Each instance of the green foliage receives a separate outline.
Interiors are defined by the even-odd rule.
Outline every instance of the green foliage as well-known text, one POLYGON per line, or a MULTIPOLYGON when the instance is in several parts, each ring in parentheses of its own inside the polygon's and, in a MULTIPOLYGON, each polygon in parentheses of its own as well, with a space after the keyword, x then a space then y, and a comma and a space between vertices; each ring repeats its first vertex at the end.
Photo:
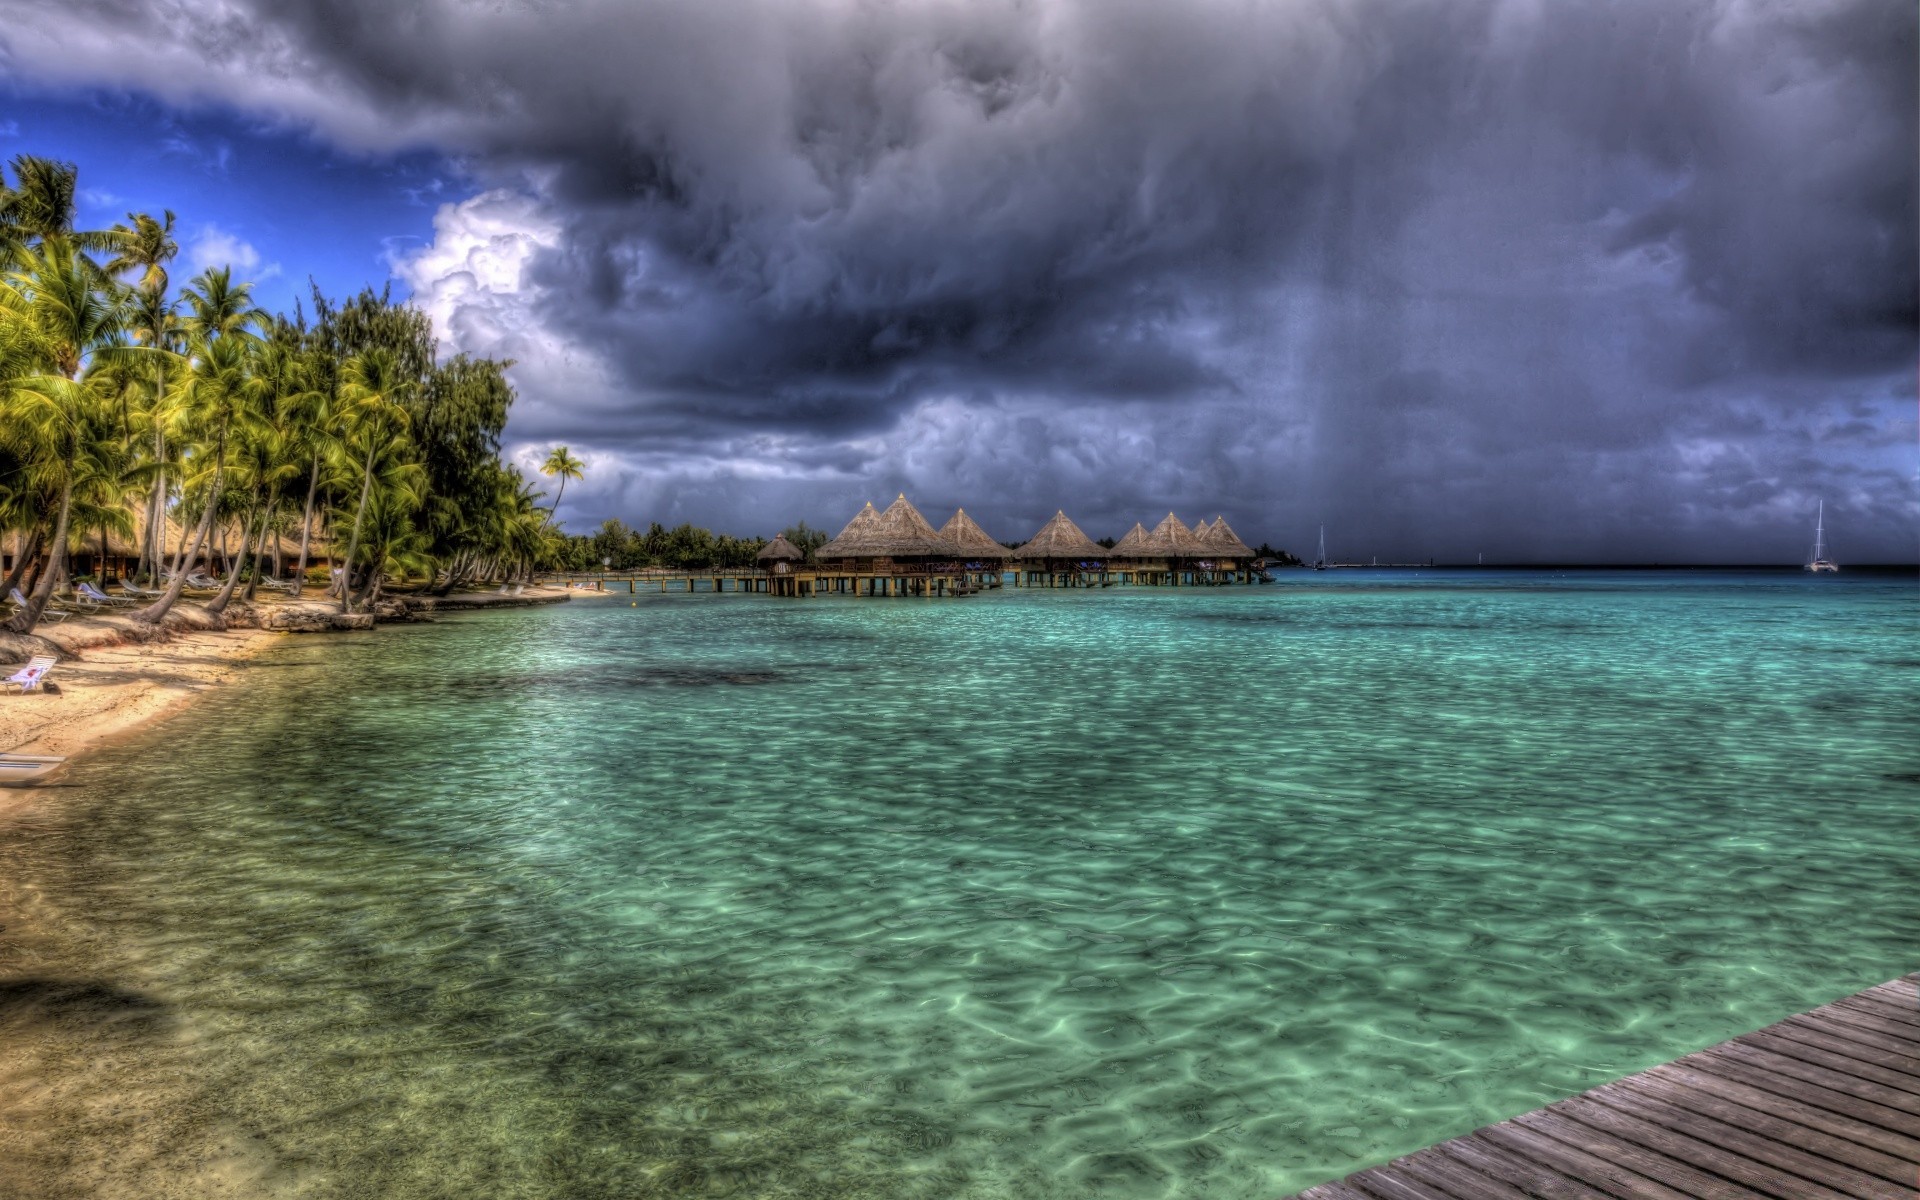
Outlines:
POLYGON ((686 570, 750 568, 768 540, 720 534, 686 523, 669 530, 655 522, 644 535, 633 530, 617 519, 607 519, 592 535, 569 537, 554 558, 556 567, 579 571, 598 571, 605 567, 615 571, 655 568, 686 570))
MULTIPOLYGON (((173 215, 128 214, 128 223, 103 232, 73 229, 77 169, 57 160, 20 155, 0 177, 0 534, 17 531, 37 550, 49 591, 70 543, 111 531, 130 539, 145 530, 142 560, 153 573, 169 553, 197 554, 210 528, 287 531, 351 568, 361 598, 395 575, 441 580, 439 586, 524 572, 569 552, 535 503, 537 493, 498 453, 513 394, 502 362, 460 355, 440 364, 428 316, 370 287, 343 302, 312 292, 313 317, 269 315, 225 266, 206 269, 173 298, 166 266, 178 253, 173 215), (159 513, 198 530, 185 547, 168 547, 153 535, 159 513)), ((179 595, 175 588, 145 614, 155 620, 179 595)), ((31 629, 39 608, 14 620, 31 629)))

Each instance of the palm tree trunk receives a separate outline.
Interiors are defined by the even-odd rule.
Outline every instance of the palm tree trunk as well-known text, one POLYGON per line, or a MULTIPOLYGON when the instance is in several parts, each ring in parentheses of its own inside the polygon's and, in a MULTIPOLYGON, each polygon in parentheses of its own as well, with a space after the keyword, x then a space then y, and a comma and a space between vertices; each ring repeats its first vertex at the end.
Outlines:
POLYGON ((356 513, 345 563, 345 570, 342 578, 341 599, 342 612, 352 612, 352 597, 351 574, 360 539, 365 510, 370 496, 371 480, 371 467, 374 451, 370 443, 365 459, 363 471, 363 486, 356 513))
MULTIPOLYGON (((261 577, 267 530, 277 506, 277 483, 270 491, 261 516, 260 527, 255 539, 255 565, 247 584, 243 598, 250 602, 255 598, 258 583, 261 577)), ((278 540, 276 536, 274 550, 275 564, 274 573, 277 578, 279 573, 278 554, 278 540)))
POLYGON ((44 540, 44 529, 36 524, 29 538, 22 541, 16 535, 16 550, 15 561, 4 581, 0 583, 0 597, 9 595, 27 576, 30 565, 39 558, 44 540))
POLYGON ((222 616, 234 593, 245 561, 252 534, 254 511, 249 511, 243 521, 238 555, 221 589, 206 607, 208 613, 216 617, 222 616))
POLYGON ((32 631, 48 605, 65 561, 67 533, 70 519, 73 484, 73 465, 69 457, 68 470, 62 486, 60 506, 55 525, 48 563, 28 598, 27 607, 12 618, 9 625, 15 632, 24 634, 32 631))
MULTIPOLYGON (((193 535, 191 554, 197 557, 212 526, 223 473, 226 436, 226 426, 223 420, 218 436, 214 474, 208 489, 205 510, 193 535)), ((177 567, 164 594, 152 604, 134 614, 135 620, 148 624, 158 624, 177 601, 185 587, 185 571, 177 567)), ((183 529, 182 558, 188 553, 183 529)))
POLYGON ((305 585, 314 507, 317 489, 319 456, 317 451, 313 457, 303 519, 299 557, 294 579, 293 598, 299 598, 305 585))

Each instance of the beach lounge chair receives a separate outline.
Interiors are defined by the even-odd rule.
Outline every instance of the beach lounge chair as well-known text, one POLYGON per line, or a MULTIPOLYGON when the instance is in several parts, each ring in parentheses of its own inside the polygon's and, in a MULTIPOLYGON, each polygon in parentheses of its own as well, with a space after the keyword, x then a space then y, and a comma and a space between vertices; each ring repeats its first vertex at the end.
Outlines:
POLYGON ((65 763, 65 757, 0 753, 0 786, 26 783, 46 776, 65 763))
POLYGON ((135 602, 131 598, 123 596, 112 596, 102 591, 90 581, 84 581, 77 586, 76 592, 84 599, 99 605, 118 606, 129 605, 135 602))
POLYGON ((296 586, 294 581, 278 579, 264 575, 259 578, 260 585, 280 592, 292 593, 296 586))
MULTIPOLYGON (((63 620, 70 615, 72 611, 49 604, 42 612, 41 618, 57 621, 63 620)), ((10 591, 8 599, 17 608, 25 611, 29 606, 29 602, 17 586, 10 591)))
POLYGON ((13 673, 0 683, 18 687, 23 695, 32 692, 38 688, 57 661, 56 657, 51 655, 33 656, 26 665, 13 673))
POLYGON ((136 601, 158 597, 163 594, 161 589, 149 589, 138 586, 126 579, 121 579, 120 585, 126 597, 136 601))
POLYGON ((220 582, 202 572, 197 571, 188 574, 186 578, 187 587, 198 590, 217 590, 222 586, 220 582))

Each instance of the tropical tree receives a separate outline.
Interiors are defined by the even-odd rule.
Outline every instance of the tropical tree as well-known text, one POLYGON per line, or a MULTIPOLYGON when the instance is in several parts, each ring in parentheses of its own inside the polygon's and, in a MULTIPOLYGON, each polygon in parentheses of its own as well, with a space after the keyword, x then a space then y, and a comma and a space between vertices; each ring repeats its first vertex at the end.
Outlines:
POLYGON ((550 520, 557 516, 557 511, 563 497, 566 483, 569 479, 579 480, 584 478, 585 464, 571 455, 569 446, 559 445, 552 449, 540 468, 543 475, 559 478, 560 484, 555 501, 549 513, 550 520))
POLYGON ((349 359, 342 374, 343 421, 348 431, 344 444, 362 463, 360 494, 352 525, 341 583, 341 611, 351 612, 354 591, 351 578, 360 545, 368 505, 372 497, 375 461, 406 428, 409 420, 401 402, 412 392, 415 383, 403 376, 397 356, 381 346, 349 359))

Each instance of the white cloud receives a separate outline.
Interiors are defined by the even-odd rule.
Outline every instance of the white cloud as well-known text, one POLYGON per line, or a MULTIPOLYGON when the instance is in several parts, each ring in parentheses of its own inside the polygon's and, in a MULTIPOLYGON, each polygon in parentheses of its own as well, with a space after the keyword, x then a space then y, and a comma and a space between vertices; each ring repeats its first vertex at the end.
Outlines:
POLYGON ((183 257, 194 273, 216 267, 229 267, 238 281, 259 281, 276 277, 282 269, 278 263, 262 264, 262 256, 252 244, 231 232, 210 223, 200 227, 183 248, 183 257))

